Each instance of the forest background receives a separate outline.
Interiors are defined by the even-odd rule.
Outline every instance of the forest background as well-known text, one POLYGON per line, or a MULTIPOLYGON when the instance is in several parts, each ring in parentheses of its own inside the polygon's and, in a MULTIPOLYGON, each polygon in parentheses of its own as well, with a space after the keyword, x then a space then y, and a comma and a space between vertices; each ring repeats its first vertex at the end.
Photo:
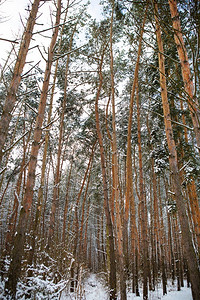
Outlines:
MULTIPOLYGON (((97 1, 89 3, 77 0, 49 1, 35 0, 27 3, 26 12, 21 18, 23 35, 11 38, 1 33, 0 42, 10 44, 9 52, 1 58, 0 109, 1 114, 0 125, 0 207, 1 293, 5 299, 26 298, 39 299, 58 298, 63 289, 78 293, 83 272, 98 272, 108 282, 110 299, 127 299, 127 288, 131 286, 133 293, 139 295, 139 284, 143 286, 143 299, 148 299, 149 292, 162 282, 163 294, 167 294, 167 280, 176 281, 179 291, 186 278, 192 289, 193 300, 200 300, 200 276, 199 265, 200 233, 199 186, 200 160, 199 62, 200 1, 186 1, 163 0, 157 1, 103 0, 97 7, 97 1)), ((0 3, 0 9, 7 5, 5 1, 0 3)), ((1 15, 2 23, 7 18, 1 15)))

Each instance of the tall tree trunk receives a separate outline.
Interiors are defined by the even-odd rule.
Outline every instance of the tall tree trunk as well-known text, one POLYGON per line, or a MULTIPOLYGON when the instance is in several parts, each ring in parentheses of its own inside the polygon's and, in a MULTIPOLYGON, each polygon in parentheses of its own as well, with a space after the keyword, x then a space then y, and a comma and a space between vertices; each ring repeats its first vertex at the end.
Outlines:
POLYGON ((125 266, 123 248, 123 238, 122 225, 120 205, 119 178, 119 172, 117 150, 116 124, 115 107, 115 89, 114 78, 113 59, 112 38, 113 32, 113 19, 115 4, 114 0, 112 2, 112 10, 110 30, 110 59, 111 81, 111 92, 112 114, 112 148, 113 154, 112 152, 113 158, 113 192, 115 201, 116 223, 117 248, 118 252, 119 260, 120 285, 120 292, 121 300, 127 300, 126 291, 126 281, 125 266))
POLYGON ((64 128, 64 119, 66 107, 67 97, 68 76, 69 68, 70 56, 70 52, 71 52, 74 35, 76 31, 76 29, 77 23, 74 27, 71 38, 70 37, 69 50, 69 54, 67 55, 67 59, 65 71, 64 92, 61 115, 60 126, 59 137, 58 142, 58 146, 57 161, 55 179, 53 193, 53 197, 51 209, 50 219, 49 234, 48 243, 48 247, 52 246, 51 245, 52 240, 55 228, 55 219, 56 209, 58 208, 59 198, 58 194, 59 192, 60 173, 61 167, 61 157, 62 147, 64 128))
POLYGON ((90 200, 89 198, 88 208, 87 206, 86 220, 85 231, 84 235, 83 250, 83 255, 85 259, 86 262, 87 260, 87 246, 88 242, 87 244, 88 229, 88 224, 90 209, 90 200))
POLYGON ((52 37, 49 49, 48 58, 46 65, 46 67, 43 84, 36 122, 35 126, 33 142, 31 150, 31 154, 28 169, 26 188, 24 196, 22 203, 22 207, 20 213, 19 220, 17 228, 17 233, 15 238, 14 245, 11 262, 8 274, 8 280, 5 287, 5 293, 12 295, 13 298, 15 298, 17 282, 20 275, 21 269, 21 263, 24 250, 25 239, 25 235, 27 227, 28 219, 30 213, 33 197, 35 181, 37 160, 40 145, 40 141, 42 133, 42 127, 44 116, 46 104, 47 96, 52 65, 55 46, 58 34, 60 20, 61 10, 61 0, 58 0, 57 4, 57 8, 55 28, 52 37))
POLYGON ((137 118, 138 138, 138 143, 139 163, 139 178, 140 204, 141 224, 142 249, 142 256, 143 276, 143 298, 144 300, 148 299, 148 260, 147 262, 148 256, 148 245, 147 240, 148 236, 147 225, 147 214, 145 213, 146 209, 145 202, 145 196, 144 183, 143 174, 142 153, 141 132, 140 117, 140 113, 139 92, 139 88, 137 85, 137 93, 136 97, 137 101, 137 118))
MULTIPOLYGON (((6 151, 7 156, 6 154, 4 157, 4 164, 5 168, 3 170, 1 174, 0 185, 0 192, 4 183, 5 171, 7 167, 9 160, 12 148, 13 148, 12 145, 15 145, 15 141, 14 143, 15 138, 19 123, 20 118, 23 105, 24 104, 22 104, 19 111, 17 121, 16 121, 14 130, 12 134, 12 139, 11 137, 10 143, 11 147, 9 147, 9 151, 6 151)), ((2 201, 3 201, 6 190, 5 188, 4 192, 1 197, 0 202, 0 206, 2 205, 2 201)), ((23 137, 23 141, 26 134, 24 129, 24 133, 20 139, 23 137)), ((9 181, 7 179, 7 185, 9 185, 9 181)), ((25 119, 25 114, 24 117, 25 119)), ((30 135, 30 130, 29 133, 30 135)), ((14 114, 14 111, 13 112, 14 114)))
MULTIPOLYGON (((155 165, 153 155, 151 158, 151 165, 152 185, 153 193, 152 198, 153 196, 152 211, 152 215, 151 213, 152 221, 152 236, 153 234, 152 243, 152 254, 153 274, 153 288, 155 288, 155 284, 158 276, 158 270, 160 255, 160 237, 159 239, 160 231, 159 212, 158 207, 158 203, 157 182, 157 177, 154 169, 155 165)), ((150 142, 151 138, 151 132, 150 132, 148 116, 147 117, 147 128, 149 136, 149 138, 150 150, 153 151, 153 144, 150 142)))
POLYGON ((199 255, 200 257, 200 212, 198 199, 195 182, 194 183, 194 179, 191 179, 191 180, 187 185, 188 194, 189 198, 191 211, 194 228, 194 231, 196 236, 199 255))
POLYGON ((200 154, 200 111, 198 101, 198 99, 194 97, 193 93, 194 91, 193 83, 188 58, 187 52, 184 41, 182 33, 177 4, 176 0, 168 0, 171 14, 172 21, 174 32, 174 37, 180 61, 182 74, 185 90, 188 96, 188 101, 191 118, 193 123, 196 140, 197 146, 200 154))
MULTIPOLYGON (((30 268, 28 272, 28 276, 31 277, 32 275, 32 269, 31 267, 33 260, 35 252, 35 246, 36 238, 38 234, 38 230, 41 220, 41 213, 43 206, 44 198, 43 194, 45 182, 46 167, 47 159, 47 154, 49 143, 49 130, 47 130, 45 134, 44 143, 43 155, 42 162, 41 172, 40 185, 38 193, 37 205, 34 223, 32 236, 31 240, 31 244, 30 251, 28 259, 28 264, 30 268)), ((53 102, 54 96, 55 86, 57 75, 58 64, 58 60, 57 59, 56 64, 55 71, 53 81, 49 106, 49 110, 48 115, 47 124, 51 124, 51 119, 53 106, 53 102)), ((48 129, 51 127, 47 127, 48 129)))
MULTIPOLYGON (((167 217, 168 235, 168 245, 169 257, 169 261, 170 271, 172 279, 172 285, 174 285, 175 277, 175 265, 174 252, 172 234, 172 220, 171 222, 172 217, 172 213, 168 210, 167 211, 167 217)), ((169 188, 168 181, 167 182, 166 178, 164 174, 163 178, 165 189, 166 197, 168 200, 168 192, 169 188)), ((168 204, 170 204, 166 202, 166 206, 168 204)))
POLYGON ((132 193, 130 197, 130 220, 131 240, 131 261, 132 269, 131 267, 132 275, 132 292, 137 294, 135 295, 138 296, 139 296, 138 280, 138 267, 137 269, 138 261, 138 256, 136 255, 138 251, 138 245, 137 247, 138 241, 138 234, 136 222, 136 215, 135 200, 133 192, 133 181, 131 182, 132 186, 132 188, 131 186, 132 193))
MULTIPOLYGON (((83 240, 82 242, 83 236, 83 231, 85 216, 85 205, 87 197, 87 194, 89 186, 91 174, 92 166, 92 164, 91 164, 88 176, 88 179, 85 192, 84 195, 83 201, 82 203, 81 220, 80 232, 79 239, 79 256, 83 262, 83 240)), ((99 230, 98 233, 99 235, 99 230)), ((99 255, 99 250, 98 253, 99 255)))
POLYGON ((0 166, 1 164, 3 153, 3 149, 5 144, 8 131, 10 122, 12 117, 12 111, 14 107, 17 97, 16 99, 16 94, 19 87, 21 81, 21 77, 25 63, 28 51, 32 36, 37 14, 40 1, 41 0, 35 0, 33 3, 23 36, 15 65, 12 78, 8 92, 3 109, 2 115, 0 121, 0 166))
MULTIPOLYGON (((111 196, 109 200, 110 210, 111 215, 112 223, 115 224, 115 212, 114 195, 114 189, 112 189, 112 182, 110 182, 110 184, 111 196)), ((109 97, 106 108, 106 114, 105 123, 108 136, 109 139, 111 144, 112 152, 113 154, 113 143, 111 134, 109 130, 108 123, 108 111, 111 98, 111 95, 109 95, 109 97)), ((108 149, 108 158, 109 162, 111 160, 111 164, 111 168, 109 168, 110 174, 108 174, 108 176, 110 179, 110 181, 115 180, 114 177, 113 164, 114 166, 113 158, 114 158, 112 154, 111 156, 110 154, 110 149, 108 149), (110 160, 110 155, 111 157, 111 159, 110 160)))
POLYGON ((102 70, 102 69, 104 54, 106 48, 105 45, 103 50, 99 66, 99 84, 96 96, 95 107, 95 111, 96 125, 99 147, 100 147, 101 165, 102 172, 103 186, 104 202, 104 206, 106 217, 106 221, 109 234, 110 262, 110 274, 109 278, 110 292, 110 299, 115 300, 117 299, 116 290, 116 263, 115 254, 114 237, 113 226, 111 218, 110 207, 109 208, 108 187, 106 169, 105 152, 104 150, 103 141, 100 124, 99 116, 98 103, 101 91, 103 81, 102 70))
POLYGON ((65 247, 65 243, 66 227, 66 221, 68 210, 68 199, 70 183, 72 170, 73 162, 73 156, 72 156, 70 168, 68 177, 66 187, 65 202, 64 211, 63 222, 62 239, 63 247, 65 247))
MULTIPOLYGON (((146 16, 147 12, 148 4, 147 4, 145 13, 143 21, 140 32, 139 44, 138 49, 136 65, 135 64, 134 78, 132 88, 130 101, 129 108, 128 131, 127 138, 127 147, 126 168, 126 179, 125 200, 125 212, 124 216, 123 229, 124 242, 125 254, 124 252, 125 257, 126 267, 129 265, 128 256, 128 228, 129 210, 129 206, 131 205, 135 205, 135 201, 132 199, 133 195, 133 190, 132 161, 131 152, 132 154, 131 147, 131 134, 133 115, 133 107, 136 85, 138 77, 139 65, 140 57, 141 53, 143 36, 144 28, 146 20, 146 16)), ((134 221, 134 229, 133 227, 134 232, 131 234, 135 235, 137 234, 136 221, 134 221)), ((133 249, 132 249, 134 254, 135 250, 133 249)), ((132 209, 135 210, 135 208, 132 209)), ((135 218, 135 213, 134 216, 135 218)))
POLYGON ((180 281, 180 264, 178 250, 178 233, 176 223, 177 225, 177 215, 175 212, 172 218, 172 229, 174 237, 173 238, 174 244, 174 248, 175 264, 175 270, 177 281, 177 291, 179 291, 181 290, 180 281))
POLYGON ((157 16, 158 12, 157 5, 155 4, 154 10, 155 8, 156 33, 159 52, 158 54, 160 77, 161 96, 162 100, 165 126, 165 129, 167 140, 169 152, 169 162, 172 175, 173 184, 178 212, 181 226, 183 243, 184 246, 185 256, 187 260, 191 278, 192 292, 194 300, 200 299, 200 273, 198 263, 193 244, 192 236, 190 230, 183 197, 181 187, 181 182, 178 167, 178 161, 176 148, 174 139, 173 135, 172 124, 170 115, 170 111, 167 93, 167 87, 165 74, 164 53, 163 45, 161 36, 161 32, 157 16))
POLYGON ((159 225, 159 231, 158 229, 159 234, 161 258, 161 263, 162 277, 163 295, 167 294, 167 284, 166 265, 166 244, 167 244, 165 232, 164 227, 164 223, 162 207, 162 203, 161 198, 162 200, 161 194, 161 190, 160 177, 159 179, 158 192, 159 198, 160 218, 160 222, 158 217, 159 225))
MULTIPOLYGON (((189 199, 192 216, 194 227, 195 234, 196 236, 199 254, 200 256, 200 210, 198 198, 195 181, 194 178, 190 178, 192 179, 187 183, 187 188, 189 199)), ((188 132, 186 126, 184 128, 184 133, 185 141, 188 145, 188 132)), ((182 121, 185 126, 186 124, 185 116, 183 113, 182 115, 182 121)), ((182 112, 183 110, 183 103, 182 99, 180 103, 181 107, 182 112)))
MULTIPOLYGON (((72 263, 71 270, 71 274, 74 274, 74 270, 76 259, 79 258, 78 254, 77 254, 79 238, 79 222, 78 213, 80 201, 83 190, 86 180, 89 171, 88 182, 89 183, 90 174, 92 162, 93 157, 95 149, 96 141, 95 141, 92 147, 92 148, 88 164, 82 183, 76 202, 75 207, 75 213, 73 226, 74 228, 74 238, 73 251, 74 263, 72 263)), ((71 286, 70 291, 73 292, 74 292, 74 280, 72 276, 71 286)), ((79 264, 79 261, 78 262, 79 264)))
POLYGON ((31 130, 30 129, 29 135, 27 139, 26 145, 24 145, 24 149, 23 158, 20 169, 20 173, 17 181, 15 190, 14 191, 14 201, 12 213, 9 219, 9 223, 7 232, 6 237, 5 250, 6 248, 7 255, 10 254, 11 247, 12 245, 16 227, 18 211, 19 204, 19 200, 21 188, 22 181, 24 168, 26 167, 26 153, 27 147, 29 143, 31 134, 31 130))
MULTIPOLYGON (((47 130, 45 134, 45 143, 43 152, 42 167, 39 191, 38 192, 38 203, 37 208, 39 211, 39 218, 38 222, 40 223, 41 208, 43 207, 43 194, 45 178, 46 169, 47 157, 47 152, 49 144, 49 131, 47 130)), ((53 103, 54 95, 56 84, 57 75, 58 69, 58 65, 59 61, 57 58, 54 73, 52 88, 51 93, 49 108, 47 124, 50 124, 52 115, 53 103)), ((58 48, 58 54, 60 51, 62 42, 62 38, 68 11, 69 5, 69 0, 68 0, 65 14, 64 21, 63 20, 64 25, 62 27, 60 34, 60 38, 58 48)))

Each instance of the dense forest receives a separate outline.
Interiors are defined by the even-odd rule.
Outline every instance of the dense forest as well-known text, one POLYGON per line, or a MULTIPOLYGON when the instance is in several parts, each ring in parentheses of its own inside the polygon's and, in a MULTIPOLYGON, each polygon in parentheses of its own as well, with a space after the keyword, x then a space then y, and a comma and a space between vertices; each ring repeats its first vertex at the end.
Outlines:
POLYGON ((81 280, 87 273, 95 273, 106 280, 109 292, 109 299, 127 299, 127 291, 131 290, 138 297, 142 291, 143 299, 149 299, 149 291, 154 291, 160 283, 164 294, 168 293, 167 282, 171 281, 180 291, 185 283, 191 287, 193 300, 200 299, 200 110, 200 0, 102 0, 95 8, 103 12, 99 20, 89 13, 90 4, 80 0, 27 0, 27 18, 23 20, 23 37, 5 41, 10 47, 1 70, 0 97, 0 299, 60 299, 60 294, 64 289, 76 295, 76 299, 84 299, 81 293, 81 280), (45 24, 41 10, 50 5, 52 26, 45 24), (39 47, 38 38, 46 40, 47 48, 39 47), (37 55, 30 54, 37 49, 37 55))

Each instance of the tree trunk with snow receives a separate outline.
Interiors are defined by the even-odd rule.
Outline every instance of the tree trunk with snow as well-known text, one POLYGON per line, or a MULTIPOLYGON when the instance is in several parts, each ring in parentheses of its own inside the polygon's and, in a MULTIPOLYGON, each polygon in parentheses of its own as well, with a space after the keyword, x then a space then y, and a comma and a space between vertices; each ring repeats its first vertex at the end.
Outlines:
POLYGON ((12 113, 14 106, 16 102, 16 94, 18 90, 21 81, 21 77, 25 63, 30 43, 32 38, 33 30, 36 20, 36 18, 40 2, 40 0, 35 0, 33 3, 24 33, 22 39, 21 43, 14 69, 12 78, 4 105, 3 110, 0 121, 0 166, 2 161, 3 153, 3 149, 5 144, 8 131, 10 122, 12 117, 12 113))
POLYGON ((104 54, 106 49, 104 45, 104 47, 99 66, 99 84, 96 96, 95 106, 95 110, 96 126, 99 146, 100 148, 101 166, 103 185, 104 202, 104 206, 106 217, 106 221, 108 229, 109 235, 110 260, 110 272, 109 276, 110 294, 110 299, 115 300, 117 299, 116 290, 116 260, 115 256, 114 235, 113 226, 111 218, 111 214, 109 204, 108 191, 108 187, 106 171, 105 150, 104 151, 103 141, 100 124, 99 115, 98 103, 100 96, 103 80, 102 69, 104 54))
POLYGON ((195 99, 193 94, 194 90, 192 78, 190 68, 187 51, 185 45, 182 32, 181 27, 178 10, 177 7, 177 1, 175 0, 168 0, 171 14, 172 21, 174 32, 174 37, 179 57, 184 85, 187 96, 191 118, 193 123, 196 140, 197 146, 200 154, 200 112, 198 100, 197 98, 195 99))
POLYGON ((170 115, 170 111, 167 93, 167 87, 165 73, 164 56, 164 52, 162 40, 161 35, 161 31, 158 20, 158 12, 157 5, 154 3, 155 7, 156 33, 159 52, 158 55, 159 63, 160 79, 161 95, 163 107, 164 119, 165 125, 165 129, 167 140, 169 152, 169 162, 172 175, 173 186, 175 194, 177 208, 179 216, 181 227, 182 233, 183 243, 185 254, 186 259, 187 259, 190 272, 192 288, 192 292, 194 300, 198 300, 200 297, 200 274, 198 262, 194 248, 191 234, 190 230, 183 197, 181 187, 180 175, 179 174, 177 153, 174 139, 173 135, 172 124, 170 115))
POLYGON ((49 49, 48 58, 46 65, 46 67, 43 84, 38 111, 35 127, 30 159, 28 169, 26 188, 23 200, 18 223, 17 229, 17 233, 15 237, 14 246, 12 254, 12 258, 8 274, 8 280, 5 287, 5 293, 11 295, 15 298, 17 282, 20 275, 22 258, 24 252, 25 236, 26 231, 33 198, 34 189, 36 172, 37 160, 40 145, 40 141, 42 133, 42 125, 43 123, 46 104, 48 90, 52 64, 53 61, 54 51, 59 29, 61 10, 61 0, 58 0, 57 4, 57 8, 55 28, 52 37, 49 49))

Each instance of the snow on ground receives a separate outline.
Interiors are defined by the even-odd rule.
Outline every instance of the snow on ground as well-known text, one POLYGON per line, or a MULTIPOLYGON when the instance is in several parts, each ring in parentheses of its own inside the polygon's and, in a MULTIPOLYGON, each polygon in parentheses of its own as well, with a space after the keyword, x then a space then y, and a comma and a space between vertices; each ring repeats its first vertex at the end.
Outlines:
MULTIPOLYGON (((62 296, 60 300, 108 300, 109 298, 108 292, 108 288, 106 288, 104 282, 95 274, 91 274, 87 279, 83 280, 83 284, 78 288, 78 294, 72 293, 62 293, 62 296)), ((169 284, 167 289, 168 291, 167 295, 163 296, 162 292, 162 288, 158 288, 153 292, 149 292, 149 300, 192 300, 192 296, 190 288, 185 287, 181 288, 181 291, 176 291, 176 286, 173 286, 169 284)), ((135 294, 128 292, 127 297, 128 300, 142 300, 142 288, 140 291, 140 297, 136 297, 135 294)), ((185 281, 185 285, 186 287, 186 282, 185 281)))
POLYGON ((88 279, 85 286, 85 299, 91 300, 96 299, 94 300, 107 299, 108 297, 108 292, 103 284, 96 276, 95 274, 92 274, 88 279))
POLYGON ((189 288, 184 287, 184 288, 180 289, 182 290, 178 292, 178 291, 169 292, 168 295, 163 296, 163 300, 190 300, 194 299, 192 297, 191 289, 189 288))
POLYGON ((108 296, 108 290, 103 283, 97 276, 96 274, 91 274, 87 279, 83 281, 83 285, 78 289, 78 294, 80 295, 76 295, 72 293, 69 295, 63 294, 61 298, 61 300, 73 300, 77 299, 88 300, 105 300, 109 299, 108 296))
MULTIPOLYGON (((168 288, 167 295, 164 295, 163 297, 163 293, 161 288, 157 289, 153 292, 149 292, 149 300, 192 300, 192 298, 191 289, 186 287, 181 288, 181 291, 177 291, 175 286, 172 288, 168 288)), ((131 293, 128 293, 128 295, 127 299, 130 300, 142 300, 142 294, 141 292, 140 297, 136 297, 135 294, 131 293)))

